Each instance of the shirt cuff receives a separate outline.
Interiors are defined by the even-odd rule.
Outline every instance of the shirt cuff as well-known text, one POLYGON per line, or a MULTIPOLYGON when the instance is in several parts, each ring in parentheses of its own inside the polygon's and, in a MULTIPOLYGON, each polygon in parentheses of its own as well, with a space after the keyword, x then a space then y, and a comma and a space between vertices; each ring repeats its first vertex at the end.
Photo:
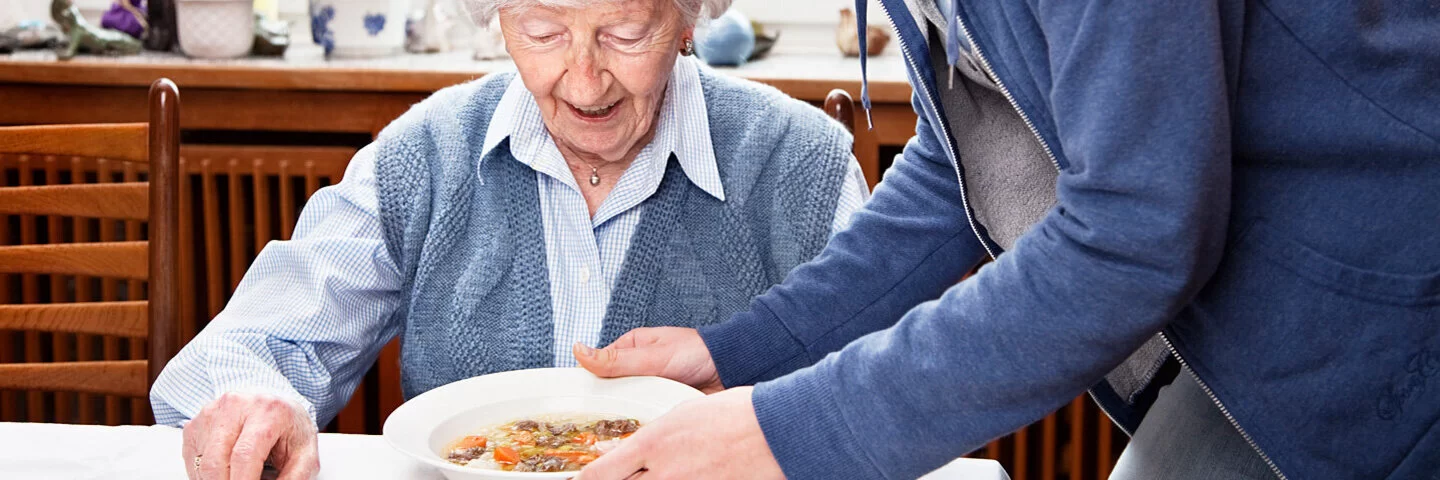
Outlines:
POLYGON ((721 382, 727 387, 748 385, 801 368, 809 364, 804 346, 797 340, 770 310, 761 303, 755 301, 751 310, 736 315, 727 321, 702 327, 698 331, 710 354, 721 382))
POLYGON ((757 418, 769 447, 787 478, 800 479, 825 479, 842 478, 851 479, 886 478, 861 448, 860 443, 845 421, 834 390, 827 381, 826 371, 823 366, 802 370, 775 380, 758 384, 752 392, 752 402, 757 418))

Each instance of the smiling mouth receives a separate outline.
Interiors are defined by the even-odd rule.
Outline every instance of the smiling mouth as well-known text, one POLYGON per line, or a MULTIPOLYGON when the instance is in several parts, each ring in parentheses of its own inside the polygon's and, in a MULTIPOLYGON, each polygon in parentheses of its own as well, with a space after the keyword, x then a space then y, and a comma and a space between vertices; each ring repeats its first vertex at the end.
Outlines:
POLYGON ((609 117, 616 111, 616 107, 620 102, 618 100, 607 105, 581 107, 573 104, 567 104, 576 115, 584 119, 591 120, 603 120, 609 117))

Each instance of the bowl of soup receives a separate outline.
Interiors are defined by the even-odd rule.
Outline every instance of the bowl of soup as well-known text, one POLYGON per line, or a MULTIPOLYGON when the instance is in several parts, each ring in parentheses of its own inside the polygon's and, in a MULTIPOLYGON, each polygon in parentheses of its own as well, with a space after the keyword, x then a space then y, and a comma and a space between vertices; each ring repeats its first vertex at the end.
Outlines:
POLYGON ((704 396, 699 391, 680 383, 657 377, 599 378, 580 368, 547 368, 505 372, 466 379, 432 389, 405 402, 386 419, 382 435, 391 446, 415 460, 438 469, 448 479, 461 480, 569 478, 585 465, 623 443, 625 439, 681 402, 704 396))

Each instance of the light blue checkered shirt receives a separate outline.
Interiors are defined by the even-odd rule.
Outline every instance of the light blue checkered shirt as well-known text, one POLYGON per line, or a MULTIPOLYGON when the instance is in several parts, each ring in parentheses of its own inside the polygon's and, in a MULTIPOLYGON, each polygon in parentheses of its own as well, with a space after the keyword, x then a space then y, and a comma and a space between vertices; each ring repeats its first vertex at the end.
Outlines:
MULTIPOLYGON (((222 393, 233 391, 276 394, 303 405, 315 420, 331 419, 342 408, 383 345, 400 333, 404 325, 389 320, 402 299, 400 273, 384 245, 378 213, 373 148, 365 147, 352 160, 341 183, 319 190, 304 208, 292 240, 271 242, 260 252, 225 309, 170 362, 150 393, 157 424, 181 425, 222 393)), ((664 99, 655 136, 624 173, 592 218, 574 177, 544 125, 538 105, 516 75, 497 106, 483 144, 482 156, 508 137, 513 156, 536 171, 554 316, 555 366, 576 366, 569 347, 575 342, 596 344, 611 294, 642 210, 638 205, 657 191, 672 152, 691 183, 721 201, 725 199, 709 134, 708 120, 697 64, 685 56, 676 62, 664 99)), ((831 231, 840 231, 869 195, 863 175, 853 158, 838 200, 831 231)))

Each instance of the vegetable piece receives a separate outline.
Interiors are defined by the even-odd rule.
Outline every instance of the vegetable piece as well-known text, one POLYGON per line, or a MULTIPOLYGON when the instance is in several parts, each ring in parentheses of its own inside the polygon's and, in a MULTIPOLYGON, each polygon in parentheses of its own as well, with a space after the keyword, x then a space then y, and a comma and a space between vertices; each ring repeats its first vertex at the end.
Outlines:
POLYGON ((585 452, 574 452, 556 451, 552 450, 545 453, 546 455, 563 459, 570 462, 584 465, 594 461, 597 457, 591 453, 585 452))
POLYGON ((516 433, 511 436, 512 441, 517 444, 529 445, 534 444, 535 440, 534 435, 529 432, 522 431, 516 433))
POLYGON ((592 445, 597 441, 597 437, 594 433, 588 432, 581 432, 573 437, 572 442, 587 445, 592 445))
POLYGON ((467 449, 477 447, 486 447, 488 439, 484 436, 472 435, 463 438, 456 443, 453 449, 457 450, 462 449, 467 449))
POLYGON ((494 458, 496 462, 501 463, 514 464, 520 462, 520 456, 513 448, 507 447, 497 447, 494 451, 494 458))

